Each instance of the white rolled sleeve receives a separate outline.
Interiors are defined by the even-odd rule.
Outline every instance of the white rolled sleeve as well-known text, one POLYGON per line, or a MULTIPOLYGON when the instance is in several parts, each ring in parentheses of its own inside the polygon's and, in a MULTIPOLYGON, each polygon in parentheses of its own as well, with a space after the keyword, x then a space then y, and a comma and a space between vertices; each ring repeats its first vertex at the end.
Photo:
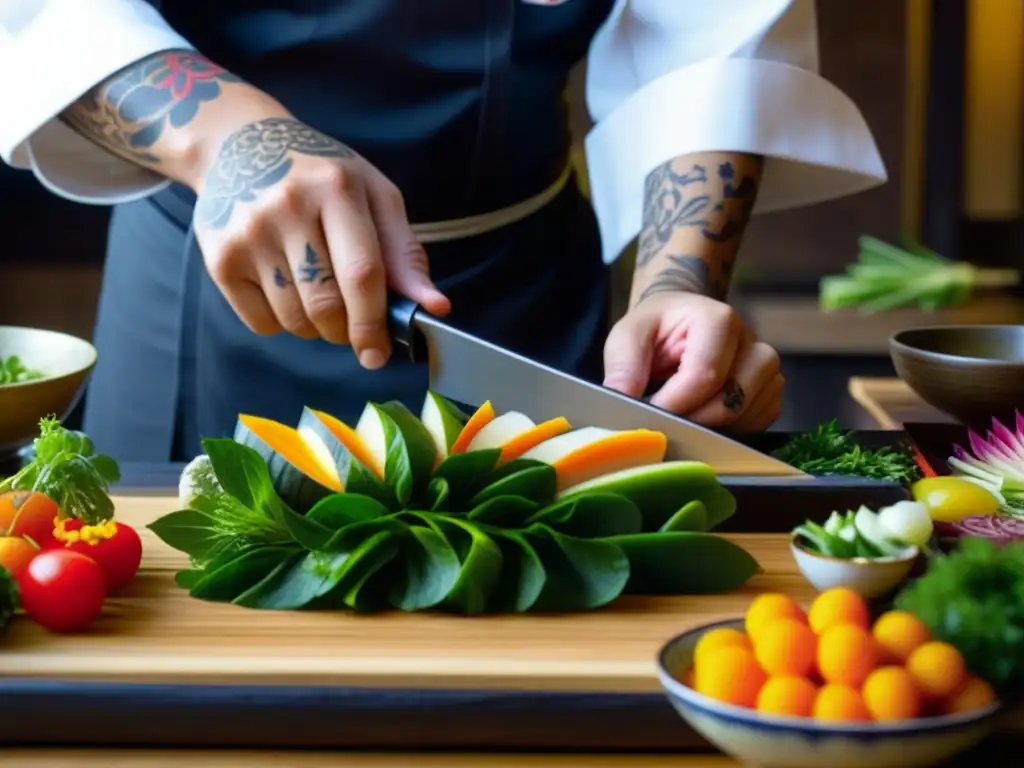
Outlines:
POLYGON ((129 201, 153 193, 168 183, 165 178, 108 153, 63 124, 57 116, 85 92, 132 63, 161 51, 193 48, 183 37, 176 33, 150 4, 141 0, 0 0, 0 73, 0 104, 4 112, 0 124, 0 157, 10 166, 32 170, 41 183, 62 197, 85 203, 110 204, 129 201))
POLYGON ((857 106, 833 84, 819 76, 814 0, 735 0, 718 4, 671 0, 617 0, 611 15, 593 41, 588 58, 587 103, 596 124, 586 138, 589 184, 601 231, 605 262, 613 262, 641 229, 644 181, 651 170, 674 157, 703 152, 726 151, 763 155, 767 160, 754 213, 775 211, 825 201, 871 188, 887 181, 885 168, 871 133, 857 106))

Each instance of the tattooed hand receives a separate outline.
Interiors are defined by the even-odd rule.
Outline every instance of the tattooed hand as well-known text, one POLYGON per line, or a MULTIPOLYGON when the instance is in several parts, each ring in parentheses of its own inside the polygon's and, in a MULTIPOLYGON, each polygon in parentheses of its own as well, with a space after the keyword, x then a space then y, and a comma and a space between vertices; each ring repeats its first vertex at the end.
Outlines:
POLYGON ((99 84, 63 111, 61 118, 84 137, 128 161, 188 185, 199 194, 193 224, 210 274, 243 322, 259 334, 274 334, 283 329, 299 336, 351 344, 366 368, 384 365, 391 350, 386 327, 386 287, 390 287, 435 314, 446 315, 450 304, 429 279, 426 254, 411 231, 400 192, 374 167, 342 143, 290 117, 278 102, 194 51, 168 51, 135 62, 99 84))
POLYGON ((605 385, 634 397, 643 397, 652 381, 663 382, 650 402, 710 427, 752 431, 764 430, 779 417, 784 383, 778 354, 768 345, 759 342, 725 301, 734 257, 757 195, 762 160, 751 156, 717 153, 674 160, 656 168, 648 176, 645 193, 644 227, 639 240, 630 311, 614 326, 605 346, 605 385))
POLYGON ((605 385, 634 397, 642 397, 651 382, 662 382, 650 400, 652 404, 713 428, 729 427, 738 431, 761 432, 778 419, 781 411, 784 380, 780 372, 780 357, 769 345, 759 342, 730 306, 708 297, 690 293, 666 292, 651 297, 629 312, 613 327, 605 346, 605 385))
POLYGON ((375 167, 342 143, 290 117, 271 117, 247 124, 225 139, 201 186, 194 216, 195 231, 211 276, 239 316, 257 334, 273 334, 283 329, 303 338, 321 337, 336 344, 351 343, 365 368, 379 368, 391 353, 386 321, 386 294, 388 286, 438 315, 447 314, 450 304, 430 280, 426 255, 410 228, 400 193, 375 167))

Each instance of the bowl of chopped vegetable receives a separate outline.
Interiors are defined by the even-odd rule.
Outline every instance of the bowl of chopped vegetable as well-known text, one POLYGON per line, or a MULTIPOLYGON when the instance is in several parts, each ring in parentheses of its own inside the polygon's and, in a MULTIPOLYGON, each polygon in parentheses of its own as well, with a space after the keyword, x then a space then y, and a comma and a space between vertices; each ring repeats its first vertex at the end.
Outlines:
POLYGON ((993 417, 1012 422, 1016 409, 1024 404, 1024 326, 996 325, 952 325, 908 329, 895 334, 890 339, 890 354, 898 376, 923 400, 965 424, 987 426, 993 417))
POLYGON ((891 592, 909 576, 923 548, 928 545, 933 533, 933 524, 927 509, 915 501, 901 501, 876 512, 863 506, 855 512, 833 513, 822 526, 809 520, 792 531, 790 547, 797 566, 806 579, 820 592, 841 587, 848 588, 868 599, 880 597, 891 592))
POLYGON ((30 442, 37 433, 40 419, 51 414, 62 420, 71 411, 81 394, 87 378, 97 360, 97 352, 90 343, 70 335, 53 331, 0 325, 0 457, 9 455, 30 442))

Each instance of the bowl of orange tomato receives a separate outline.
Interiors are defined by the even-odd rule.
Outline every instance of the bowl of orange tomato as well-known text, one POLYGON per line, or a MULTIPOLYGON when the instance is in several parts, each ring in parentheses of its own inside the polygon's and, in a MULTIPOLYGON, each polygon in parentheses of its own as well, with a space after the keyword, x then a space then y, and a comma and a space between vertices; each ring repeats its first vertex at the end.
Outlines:
POLYGON ((673 707, 692 728, 725 752, 745 762, 765 766, 852 768, 914 767, 938 764, 982 741, 992 730, 1001 706, 990 684, 966 670, 961 652, 949 644, 933 640, 926 626, 912 614, 892 610, 873 620, 864 599, 847 588, 823 591, 806 612, 786 594, 763 594, 753 600, 744 618, 697 627, 668 641, 658 656, 659 679, 673 707))

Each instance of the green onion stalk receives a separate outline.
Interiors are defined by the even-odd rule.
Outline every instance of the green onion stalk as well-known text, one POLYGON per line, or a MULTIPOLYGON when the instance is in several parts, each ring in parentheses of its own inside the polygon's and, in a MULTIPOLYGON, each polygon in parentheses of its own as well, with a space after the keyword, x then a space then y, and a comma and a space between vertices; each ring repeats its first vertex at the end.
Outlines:
POLYGON ((858 241, 859 250, 858 261, 847 266, 846 274, 829 276, 822 279, 819 288, 820 308, 825 312, 857 307, 864 315, 911 306, 927 310, 959 306, 968 301, 975 289, 995 289, 1016 286, 1021 278, 1018 270, 980 268, 963 261, 953 261, 921 246, 903 249, 869 236, 861 236, 858 241))

